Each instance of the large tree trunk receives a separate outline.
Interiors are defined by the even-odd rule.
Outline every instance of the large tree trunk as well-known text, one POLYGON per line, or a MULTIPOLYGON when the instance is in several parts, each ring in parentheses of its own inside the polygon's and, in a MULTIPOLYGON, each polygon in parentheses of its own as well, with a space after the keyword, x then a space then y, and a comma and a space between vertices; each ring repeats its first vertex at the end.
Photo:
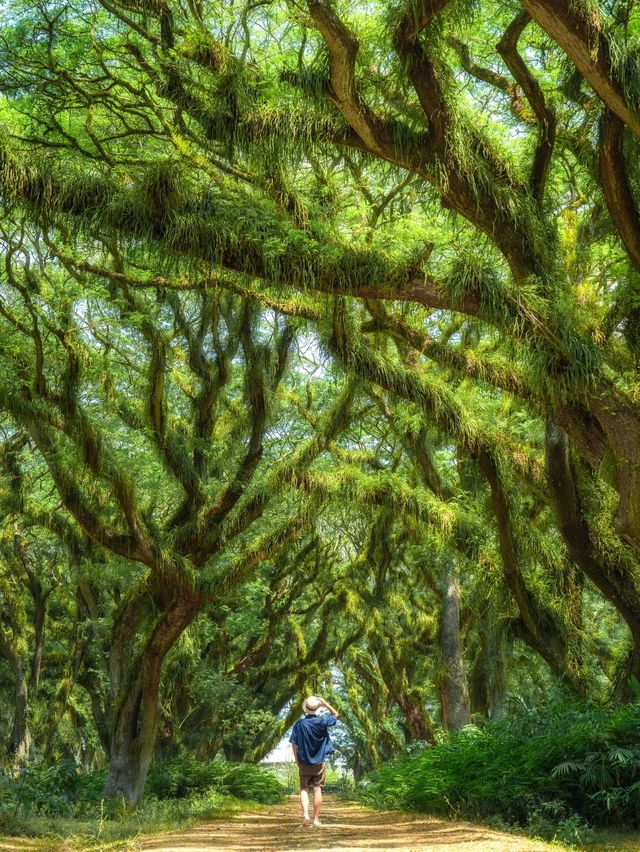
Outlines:
POLYGON ((146 616, 146 603, 143 595, 136 596, 124 607, 114 626, 119 633, 116 637, 110 660, 114 709, 111 721, 110 762, 103 793, 107 797, 122 797, 130 807, 137 807, 141 802, 147 775, 152 758, 157 734, 160 704, 160 680, 162 664, 169 650, 197 615, 203 602, 191 592, 183 589, 175 591, 171 601, 155 620, 141 652, 131 657, 131 641, 146 616))
POLYGON ((507 679, 506 638, 504 629, 498 627, 497 631, 492 632, 491 637, 487 632, 482 641, 486 641, 488 646, 485 651, 488 663, 489 682, 489 699, 488 716, 493 721, 497 721, 505 717, 507 712, 507 679))
POLYGON ((103 792, 105 797, 123 798, 129 807, 137 807, 141 803, 146 779, 153 754, 156 734, 159 705, 159 692, 151 683, 147 683, 146 696, 142 698, 143 690, 139 684, 127 694, 120 705, 115 728, 112 733, 110 745, 110 759, 108 773, 103 792), (144 710, 141 708, 144 700, 144 710))
POLYGON ((28 758, 31 745, 31 737, 28 725, 28 681, 20 656, 6 639, 4 632, 0 627, 0 656, 6 660, 10 666, 14 677, 14 715, 11 733, 8 745, 8 752, 16 762, 22 762, 28 758))
POLYGON ((456 574, 456 566, 454 560, 446 560, 443 588, 443 602, 440 621, 440 645, 444 666, 444 673, 441 685, 441 722, 446 730, 454 732, 459 730, 470 722, 470 705, 464 658, 464 652, 460 628, 460 590, 456 574))
POLYGON ((44 648, 46 609, 46 597, 43 595, 38 595, 34 600, 35 611, 34 624, 34 650, 31 662, 31 680, 34 692, 38 691, 44 648))
POLYGON ((507 692, 506 677, 505 630, 503 626, 494 627, 489 621, 482 619, 478 627, 479 643, 470 680, 470 690, 472 711, 481 713, 493 721, 503 718, 506 714, 506 696, 507 692))
POLYGON ((22 762, 28 758, 31 745, 31 737, 28 725, 28 689, 27 678, 20 663, 15 672, 15 707, 14 718, 9 746, 9 750, 16 761, 22 762))
POLYGON ((426 741, 432 744, 436 743, 432 726, 421 704, 408 692, 398 697, 398 705, 404 717, 409 729, 416 740, 426 741))

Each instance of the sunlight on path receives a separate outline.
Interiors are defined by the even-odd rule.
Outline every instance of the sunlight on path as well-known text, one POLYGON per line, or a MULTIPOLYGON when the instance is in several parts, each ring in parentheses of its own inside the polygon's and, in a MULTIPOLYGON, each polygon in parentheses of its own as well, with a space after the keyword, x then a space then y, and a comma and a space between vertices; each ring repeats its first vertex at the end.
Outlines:
POLYGON ((131 848, 159 852, 204 852, 208 850, 225 850, 229 852, 283 852, 300 849, 339 852, 369 852, 373 850, 395 852, 453 852, 526 852, 543 852, 560 848, 464 823, 450 823, 446 821, 394 812, 368 811, 357 805, 338 802, 329 797, 325 801, 322 816, 324 824, 322 828, 301 830, 297 798, 292 797, 283 805, 251 813, 239 814, 228 821, 209 823, 198 828, 143 841, 131 848))

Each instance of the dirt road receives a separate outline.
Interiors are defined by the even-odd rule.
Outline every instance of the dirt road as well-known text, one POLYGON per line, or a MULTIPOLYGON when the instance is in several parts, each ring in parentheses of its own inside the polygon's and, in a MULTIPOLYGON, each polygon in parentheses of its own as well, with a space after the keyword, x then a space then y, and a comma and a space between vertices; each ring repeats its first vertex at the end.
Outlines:
POLYGON ((300 829, 299 807, 297 799, 292 797, 285 804, 268 809, 238 814, 229 820, 209 823, 197 828, 140 841, 130 848, 154 852, 208 852, 213 849, 228 852, 284 852, 301 849, 316 852, 376 852, 478 852, 559 852, 559 847, 463 823, 452 823, 427 817, 391 812, 370 811, 351 803, 344 803, 327 796, 323 810, 321 828, 300 829))

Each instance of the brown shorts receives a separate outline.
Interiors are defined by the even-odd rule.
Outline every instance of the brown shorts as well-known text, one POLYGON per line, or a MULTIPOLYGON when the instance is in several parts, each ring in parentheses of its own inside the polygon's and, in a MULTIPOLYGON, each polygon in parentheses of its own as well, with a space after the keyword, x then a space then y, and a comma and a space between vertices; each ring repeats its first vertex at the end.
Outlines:
POLYGON ((321 787, 325 785, 326 771, 326 767, 325 763, 313 765, 298 763, 300 784, 300 790, 309 790, 310 787, 321 787))

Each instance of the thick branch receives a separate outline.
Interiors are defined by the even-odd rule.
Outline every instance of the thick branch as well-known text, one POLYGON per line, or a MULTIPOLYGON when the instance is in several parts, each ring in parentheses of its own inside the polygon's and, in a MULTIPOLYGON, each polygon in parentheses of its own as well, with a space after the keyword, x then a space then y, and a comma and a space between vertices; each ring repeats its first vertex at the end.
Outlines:
POLYGON ((436 69, 434 64, 423 48, 418 39, 420 32, 429 25, 439 12, 447 6, 450 0, 420 0, 416 3, 411 2, 394 33, 394 44, 398 52, 407 64, 407 71, 425 113, 429 120, 431 138, 441 158, 446 150, 446 130, 451 122, 451 116, 444 97, 436 69))
POLYGON ((534 197, 539 200, 542 198, 553 151, 556 133, 556 116, 554 110, 548 106, 542 88, 518 52, 518 42, 522 33, 531 19, 527 12, 522 12, 510 24, 498 45, 498 50, 515 79, 522 88, 539 124, 540 132, 531 175, 531 186, 534 197))
POLYGON ((520 613, 522 636, 533 649, 545 660, 556 675, 567 681, 574 691, 582 694, 585 690, 585 684, 570 664, 566 637, 557 616, 536 597, 527 585, 520 569, 519 549, 513 532, 510 503, 496 462, 488 453, 480 452, 477 457, 480 467, 490 486, 497 527, 505 581, 517 604, 520 613))
POLYGON ((627 174, 624 150, 624 122, 610 110, 606 110, 603 118, 600 143, 600 180, 610 214, 616 225, 623 243, 634 266, 640 271, 640 219, 627 174))
POLYGON ((591 529, 585 517, 577 485, 575 473, 570 455, 568 437, 554 422, 548 421, 546 439, 546 464, 548 481, 559 529, 567 546, 571 559, 593 582, 605 598, 609 600, 626 621, 633 635, 635 643, 640 646, 640 591, 632 570, 610 552, 602 559, 593 543, 597 541, 597 533, 591 529))
POLYGON ((533 399, 534 393, 526 378, 514 365, 498 361, 493 362, 490 358, 469 350, 452 349, 429 335, 414 328, 408 324, 385 312, 378 313, 374 308, 375 321, 370 325, 363 326, 363 331, 373 330, 386 332, 395 338, 409 343, 412 348, 446 368, 450 368, 461 375, 476 379, 526 399, 533 399))
POLYGON ((376 384, 400 398, 409 400, 417 404, 432 421, 447 434, 456 438, 462 446, 475 453, 483 449, 494 451, 496 443, 500 445, 524 480, 537 482, 542 479, 541 463, 532 456, 524 456, 521 450, 512 450, 504 436, 482 434, 456 396, 439 385, 435 386, 406 368, 394 365, 382 358, 376 350, 360 341, 351 338, 344 326, 339 309, 335 316, 333 333, 326 343, 333 355, 341 361, 350 372, 376 384))
POLYGON ((387 158, 392 154, 393 144, 380 119, 376 118, 362 101, 357 91, 355 76, 355 63, 359 45, 357 39, 348 29, 329 6, 315 0, 309 0, 308 7, 312 18, 324 40, 330 55, 330 75, 331 97, 346 120, 372 153, 387 158))
POLYGON ((587 81, 602 100, 636 135, 640 137, 640 119, 630 105, 622 84, 614 69, 608 44, 596 12, 589 4, 572 0, 522 0, 522 5, 531 16, 559 45, 568 55, 587 81))

